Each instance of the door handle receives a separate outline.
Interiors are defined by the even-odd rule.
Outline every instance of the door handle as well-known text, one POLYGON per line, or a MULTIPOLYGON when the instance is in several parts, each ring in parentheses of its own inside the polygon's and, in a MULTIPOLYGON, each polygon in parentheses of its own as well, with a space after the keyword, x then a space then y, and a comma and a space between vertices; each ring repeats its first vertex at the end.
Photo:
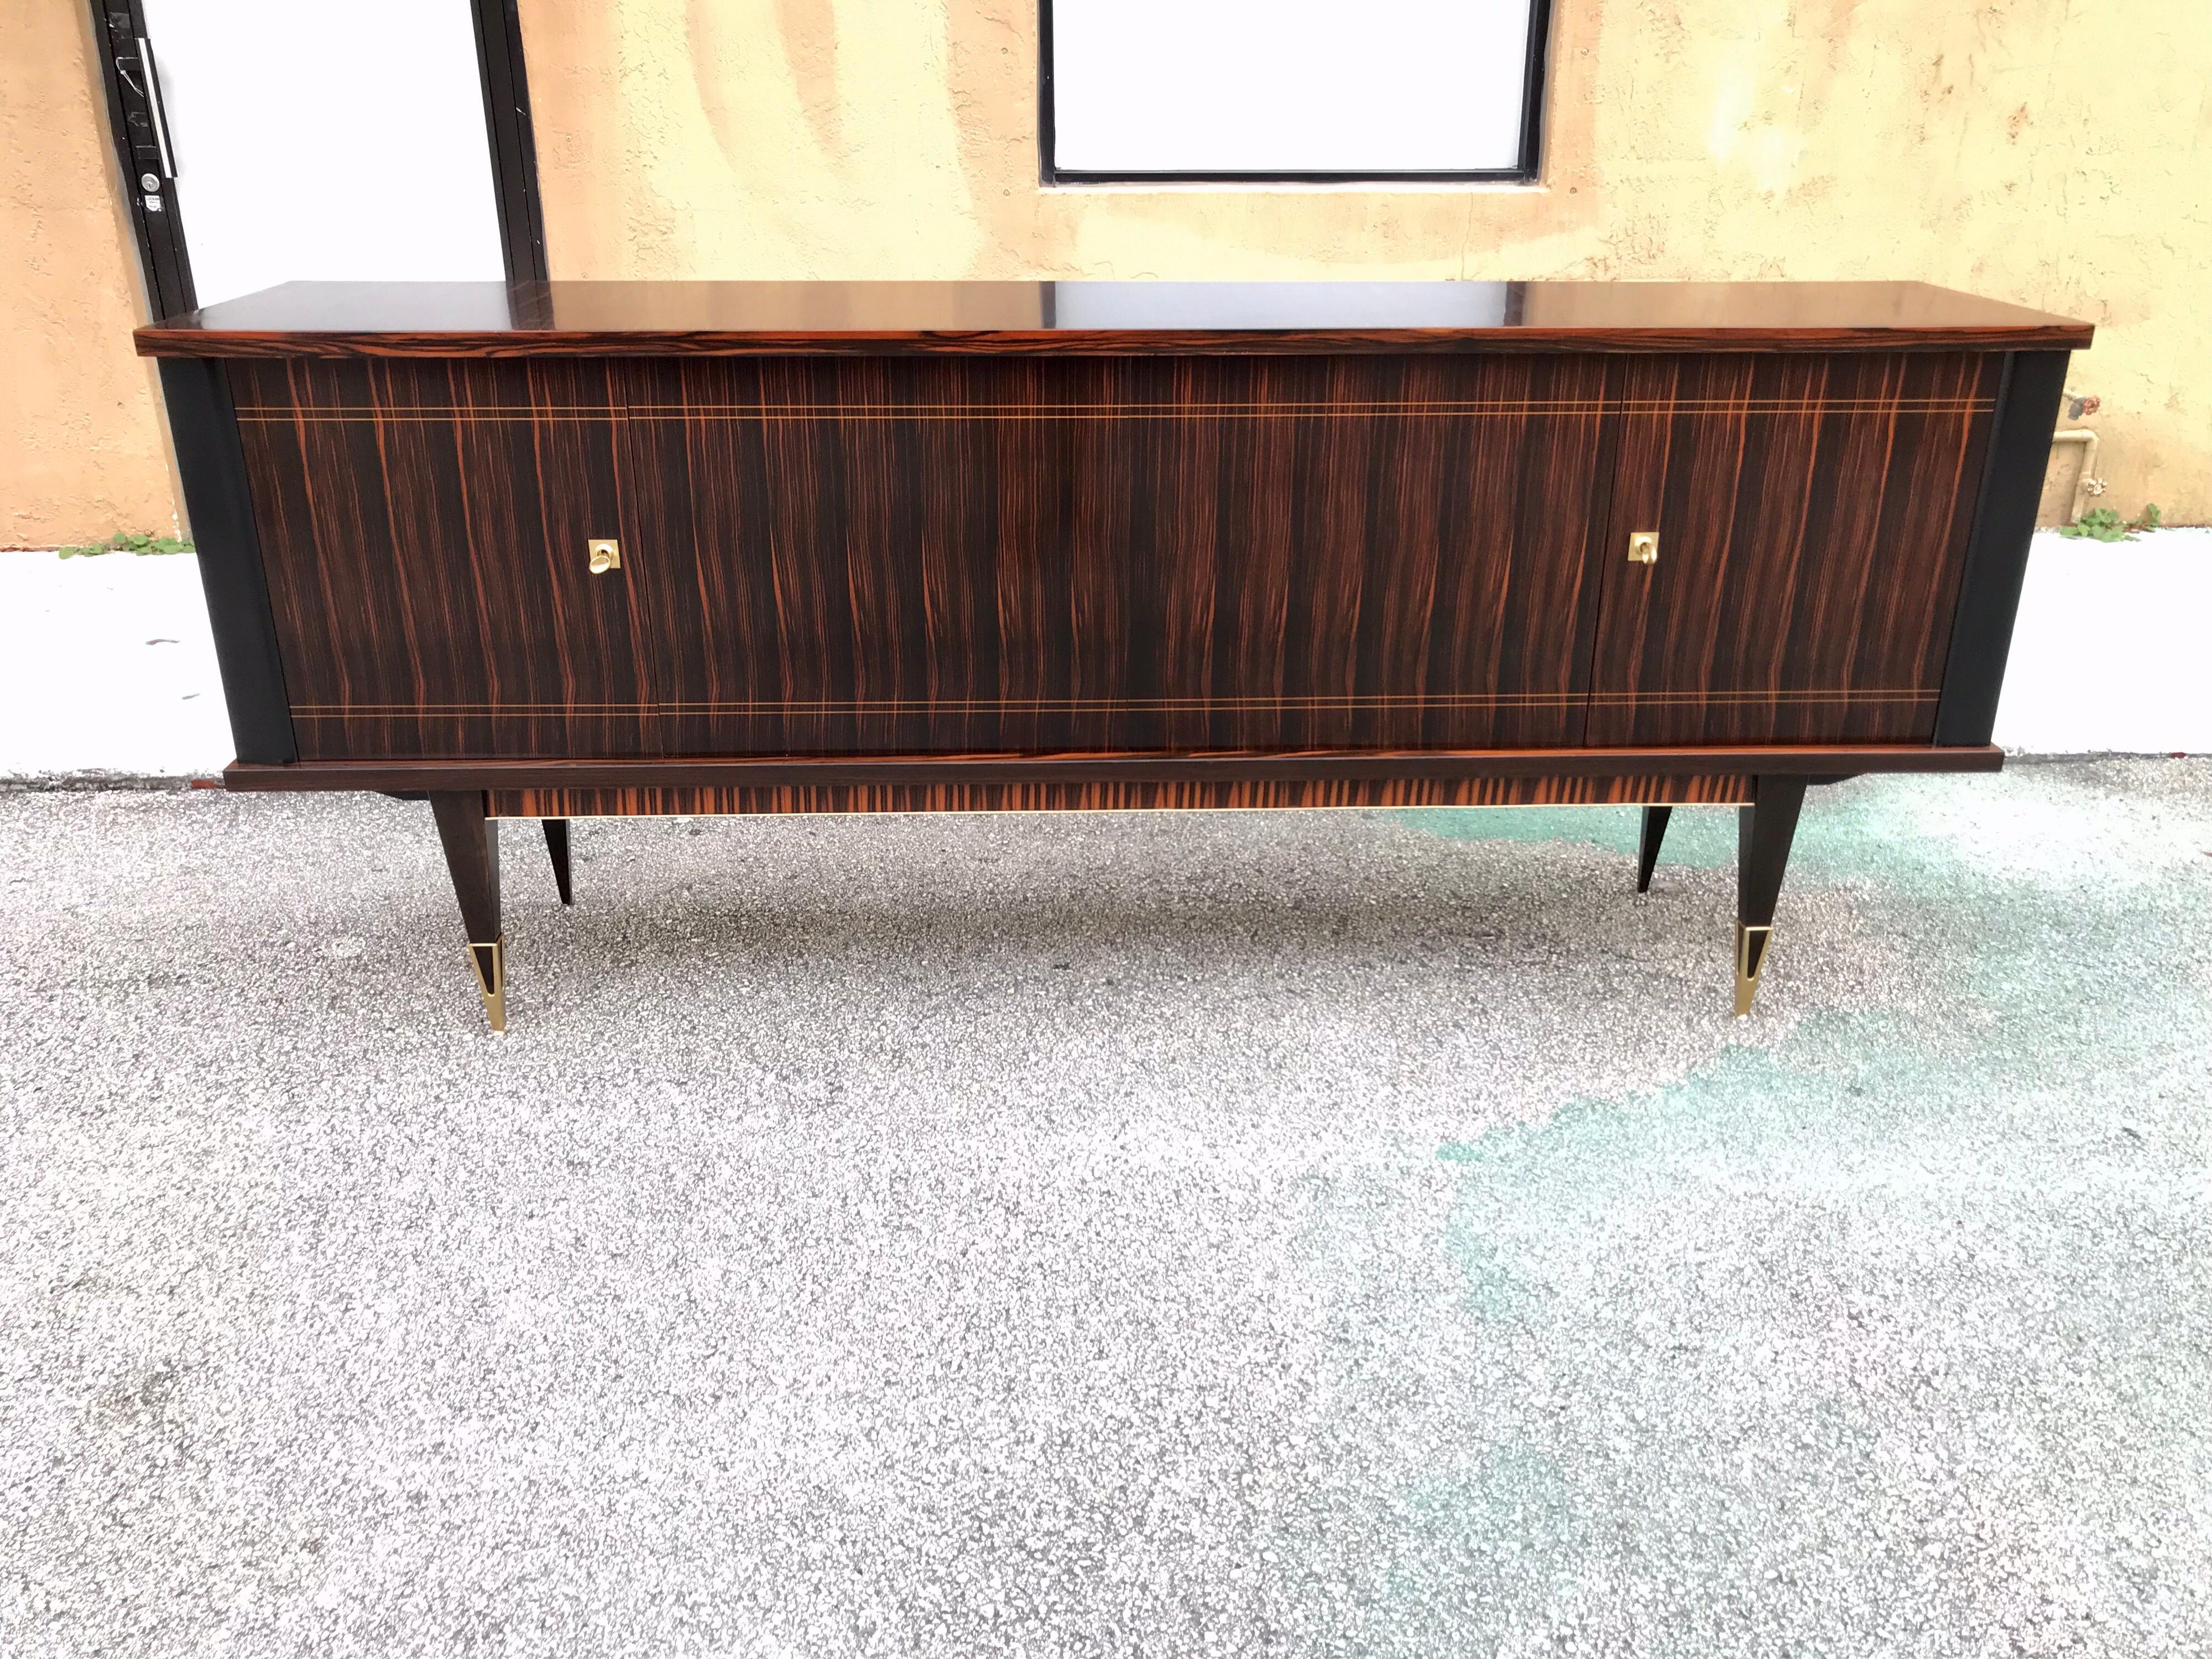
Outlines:
POLYGON ((618 543, 614 539, 594 538, 587 540, 588 568, 594 575, 621 569, 621 556, 618 543))
POLYGON ((1630 533, 1627 556, 1628 562, 1649 566, 1656 565, 1659 556, 1659 534, 1655 531, 1641 531, 1630 533))
POLYGON ((174 179, 177 176, 159 84, 158 73, 148 40, 142 36, 135 39, 146 83, 144 95, 149 109, 163 179, 174 179))

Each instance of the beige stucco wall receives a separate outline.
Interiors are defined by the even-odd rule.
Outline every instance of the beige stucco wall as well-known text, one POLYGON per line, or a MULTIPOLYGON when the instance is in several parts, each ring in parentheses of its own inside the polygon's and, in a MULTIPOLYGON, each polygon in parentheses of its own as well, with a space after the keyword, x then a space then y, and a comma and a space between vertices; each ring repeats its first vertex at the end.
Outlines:
POLYGON ((2212 6, 2204 0, 2020 0, 1972 8, 1895 0, 1556 0, 1547 182, 1540 189, 1042 189, 1037 181, 1035 0, 521 0, 552 270, 565 277, 1314 276, 1919 278, 2092 319, 2100 339, 2075 366, 2073 384, 2100 396, 2106 502, 2129 511, 2154 498, 2172 519, 2212 520, 2212 6))
POLYGON ((0 416, 0 547, 40 547, 102 539, 119 530, 175 533, 176 504, 152 376, 131 348, 130 331, 142 319, 136 267, 115 201, 104 125, 88 61, 88 9, 63 0, 11 0, 0 9, 0 380, 7 384, 0 416))

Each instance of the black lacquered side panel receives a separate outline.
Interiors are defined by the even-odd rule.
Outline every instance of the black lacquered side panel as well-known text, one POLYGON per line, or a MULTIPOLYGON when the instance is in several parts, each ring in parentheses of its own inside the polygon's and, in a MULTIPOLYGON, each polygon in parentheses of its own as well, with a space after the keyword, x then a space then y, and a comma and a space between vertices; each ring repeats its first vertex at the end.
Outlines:
POLYGON ((1999 392, 1996 428, 1986 459, 1936 723, 1935 741, 1941 745, 1987 744, 1991 737, 2069 359, 2064 351, 2014 352, 2008 360, 1999 392))
POLYGON ((256 763, 284 763, 296 759, 297 751, 238 426, 223 363, 173 358, 161 362, 161 382, 239 760, 256 763))

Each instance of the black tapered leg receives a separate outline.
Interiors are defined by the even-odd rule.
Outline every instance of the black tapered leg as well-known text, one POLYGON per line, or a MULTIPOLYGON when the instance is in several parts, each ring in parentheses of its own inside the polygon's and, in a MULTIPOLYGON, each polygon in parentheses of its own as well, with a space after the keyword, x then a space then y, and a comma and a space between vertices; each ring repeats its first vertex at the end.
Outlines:
POLYGON ((496 819, 488 817, 483 792, 430 792, 429 798, 464 921, 471 960, 492 1030, 505 1030, 504 938, 501 925, 496 819))
POLYGON ((1671 816, 1671 807, 1665 805, 1648 805, 1644 808, 1639 846, 1637 890, 1639 893, 1648 892, 1656 863, 1671 816))
POLYGON ((1748 1013, 1768 952, 1774 914, 1808 782, 1803 776, 1760 775, 1754 780, 1754 803, 1739 809, 1739 893, 1736 937, 1735 1012, 1740 1017, 1748 1013))
POLYGON ((573 904, 570 860, 570 822, 564 818, 549 818, 542 821, 546 842, 552 866, 560 902, 565 906, 573 904))

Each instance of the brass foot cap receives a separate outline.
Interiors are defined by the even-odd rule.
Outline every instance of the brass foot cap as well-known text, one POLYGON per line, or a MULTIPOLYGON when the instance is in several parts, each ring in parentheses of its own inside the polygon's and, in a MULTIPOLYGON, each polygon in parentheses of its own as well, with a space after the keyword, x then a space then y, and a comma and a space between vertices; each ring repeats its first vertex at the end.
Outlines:
POLYGON ((468 948, 492 1031, 502 1034, 506 1028, 505 1011, 504 934, 498 940, 489 943, 471 943, 468 948))
POLYGON ((1735 1012, 1738 1018, 1747 1016, 1750 1012, 1767 952, 1772 930, 1771 926, 1750 926, 1739 922, 1736 926, 1735 985, 1735 1012))

